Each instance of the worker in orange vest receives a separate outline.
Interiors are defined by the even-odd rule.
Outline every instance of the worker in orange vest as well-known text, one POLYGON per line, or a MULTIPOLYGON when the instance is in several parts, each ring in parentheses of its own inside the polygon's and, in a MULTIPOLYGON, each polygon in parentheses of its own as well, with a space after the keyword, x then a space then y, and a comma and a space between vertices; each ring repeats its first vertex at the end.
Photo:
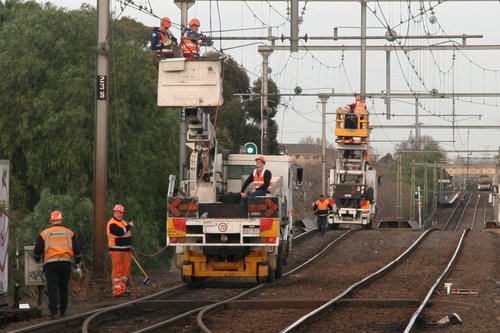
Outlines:
POLYGON ((181 46, 183 57, 189 60, 192 60, 200 57, 200 46, 211 46, 213 45, 212 41, 202 34, 198 32, 200 25, 200 20, 194 18, 189 21, 188 26, 182 30, 181 39, 181 46))
POLYGON ((158 28, 154 28, 151 34, 151 49, 155 51, 159 59, 170 58, 174 58, 174 47, 177 46, 177 40, 169 30, 172 25, 171 21, 169 17, 163 17, 160 21, 160 25, 158 28))
POLYGON ((354 107, 354 113, 358 114, 361 110, 366 110, 366 104, 362 98, 359 94, 356 94, 355 99, 356 100, 351 103, 354 107))
POLYGON ((271 171, 265 168, 266 161, 264 155, 260 155, 255 158, 256 167, 246 180, 241 189, 241 197, 246 198, 249 196, 264 196, 269 193, 271 193, 271 183, 272 175, 271 171), (250 183, 254 183, 254 190, 247 194, 246 189, 250 183))
POLYGON ((323 236, 325 235, 326 223, 328 214, 333 210, 333 208, 329 201, 330 200, 325 200, 325 197, 322 193, 317 201, 314 203, 313 210, 314 213, 317 217, 317 222, 319 233, 323 236))
POLYGON ((113 216, 109 221, 107 225, 108 248, 112 264, 112 294, 116 297, 127 296, 129 293, 126 286, 130 275, 131 263, 131 251, 133 251, 131 230, 134 226, 134 222, 132 221, 127 222, 123 220, 124 206, 120 204, 116 204, 113 209, 113 216))
POLYGON ((66 312, 68 305, 68 286, 70 278, 73 261, 79 266, 81 259, 80 249, 76 238, 73 232, 69 229, 62 226, 64 219, 60 211, 53 211, 50 216, 50 222, 52 226, 42 231, 37 238, 34 250, 34 257, 37 262, 40 262, 43 254, 43 269, 46 275, 49 301, 48 305, 51 315, 51 319, 55 319, 59 311, 60 317, 65 317, 66 312))
POLYGON ((346 128, 348 128, 357 129, 360 115, 359 114, 362 110, 366 110, 366 103, 364 102, 359 94, 355 94, 355 100, 347 105, 347 107, 350 111, 351 112, 346 115, 346 128))

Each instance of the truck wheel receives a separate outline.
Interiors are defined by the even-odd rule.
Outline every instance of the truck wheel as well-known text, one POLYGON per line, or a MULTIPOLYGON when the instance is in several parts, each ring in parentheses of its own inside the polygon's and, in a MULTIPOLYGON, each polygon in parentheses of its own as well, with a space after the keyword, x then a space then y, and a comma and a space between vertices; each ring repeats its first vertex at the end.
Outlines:
POLYGON ((277 265, 275 273, 275 277, 276 279, 280 279, 281 278, 283 274, 284 256, 284 255, 286 244, 282 242, 278 250, 277 265))
POLYGON ((268 272, 268 276, 266 278, 266 282, 271 283, 275 281, 275 274, 276 274, 275 270, 269 269, 268 272))
POLYGON ((363 224, 363 228, 367 229, 371 229, 372 225, 372 224, 371 220, 370 222, 364 225, 363 224))

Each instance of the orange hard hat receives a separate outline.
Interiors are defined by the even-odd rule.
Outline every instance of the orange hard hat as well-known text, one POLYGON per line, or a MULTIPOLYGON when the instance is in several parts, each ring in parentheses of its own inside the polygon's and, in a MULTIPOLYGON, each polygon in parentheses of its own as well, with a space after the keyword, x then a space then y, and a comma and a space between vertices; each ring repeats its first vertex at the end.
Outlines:
POLYGON ((51 222, 56 221, 60 221, 64 219, 61 212, 59 211, 53 211, 50 216, 50 220, 51 222))
POLYGON ((266 163, 265 157, 262 155, 258 155, 255 159, 255 161, 260 160, 264 163, 266 163))
POLYGON ((119 212, 123 213, 124 211, 124 206, 120 204, 116 204, 113 209, 114 212, 119 212))
POLYGON ((188 24, 190 25, 188 26, 198 26, 199 28, 200 24, 200 21, 198 19, 194 18, 190 20, 188 24))
POLYGON ((160 22, 161 26, 162 26, 168 29, 169 28, 172 26, 171 21, 169 17, 163 17, 160 22))

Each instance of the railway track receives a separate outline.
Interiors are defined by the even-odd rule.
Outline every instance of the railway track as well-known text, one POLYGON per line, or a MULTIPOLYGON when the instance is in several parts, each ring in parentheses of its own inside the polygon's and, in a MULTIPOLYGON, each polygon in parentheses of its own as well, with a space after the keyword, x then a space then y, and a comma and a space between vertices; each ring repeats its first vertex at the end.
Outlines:
POLYGON ((285 279, 264 290, 240 300, 215 304, 203 310, 198 316, 198 325, 203 332, 222 332, 231 331, 231 318, 240 317, 242 322, 253 324, 238 326, 238 332, 254 332, 258 331, 277 332, 310 311, 311 307, 320 306, 362 277, 382 267, 381 262, 386 263, 394 259, 400 252, 400 246, 406 247, 406 243, 412 243, 419 235, 415 232, 409 232, 397 230, 371 230, 358 233, 336 247, 335 251, 331 251, 315 263, 299 272, 294 272, 285 279), (394 233, 400 234, 400 244, 387 251, 386 245, 391 243, 394 233), (346 249, 352 249, 354 243, 356 250, 348 253, 346 249))
POLYGON ((432 235, 433 241, 429 235, 436 229, 429 229, 405 251, 397 258, 382 268, 351 285, 338 295, 285 328, 282 332, 334 332, 368 331, 373 332, 411 332, 433 294, 456 261, 465 238, 469 230, 465 230, 462 234, 437 232, 432 235), (356 310, 351 309, 355 304, 356 310))
MULTIPOLYGON (((125 313, 132 323, 140 321, 140 325, 134 323, 132 327, 143 325, 146 332, 148 325, 154 329, 155 322, 159 321, 178 321, 183 316, 188 317, 191 312, 196 313, 202 308, 218 300, 230 298, 256 286, 254 281, 241 283, 241 279, 236 279, 229 282, 224 279, 224 284, 208 279, 190 287, 185 283, 179 284, 169 289, 134 300, 90 311, 77 315, 37 324, 12 331, 17 333, 26 332, 89 332, 96 331, 103 332, 116 330, 116 326, 106 327, 111 318, 119 318, 122 322, 125 313)), ((314 229, 293 237, 297 248, 302 252, 293 254, 287 269, 291 270, 300 265, 300 261, 304 261, 304 256, 309 257, 315 253, 314 247, 300 245, 312 237, 317 237, 314 229)), ((261 287, 266 285, 257 285, 261 287)))

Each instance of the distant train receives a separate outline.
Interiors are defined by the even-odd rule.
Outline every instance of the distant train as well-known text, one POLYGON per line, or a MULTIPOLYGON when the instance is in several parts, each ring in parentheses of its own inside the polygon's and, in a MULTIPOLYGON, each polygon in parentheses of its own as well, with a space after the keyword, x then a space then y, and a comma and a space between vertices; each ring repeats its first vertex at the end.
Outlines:
POLYGON ((450 191, 442 191, 437 193, 437 202, 438 206, 449 206, 453 205, 458 198, 460 194, 460 192, 450 191))
POLYGON ((477 185, 477 189, 480 191, 491 191, 492 186, 491 177, 487 175, 480 175, 479 178, 477 185))

